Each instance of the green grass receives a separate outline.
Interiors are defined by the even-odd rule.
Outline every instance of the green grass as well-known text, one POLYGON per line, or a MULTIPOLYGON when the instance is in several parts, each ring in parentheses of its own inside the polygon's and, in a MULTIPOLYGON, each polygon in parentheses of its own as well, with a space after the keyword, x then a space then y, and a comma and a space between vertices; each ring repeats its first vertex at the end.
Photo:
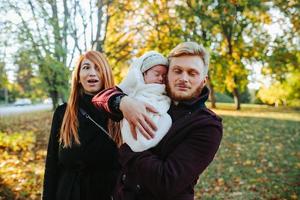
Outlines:
POLYGON ((213 110, 222 115, 224 128, 224 136, 218 153, 214 161, 209 167, 201 176, 197 188, 197 196, 201 199, 298 199, 300 195, 300 112, 293 109, 275 108, 263 106, 242 106, 242 111, 237 111, 231 110, 233 106, 228 104, 219 104, 219 109, 213 110))
MULTIPOLYGON (((219 199, 249 200, 256 199, 267 199, 271 200, 280 199, 300 199, 300 114, 299 110, 290 108, 274 108, 266 106, 250 105, 242 105, 242 111, 235 111, 232 104, 217 104, 218 109, 213 110, 223 117, 224 133, 221 145, 215 159, 205 172, 201 175, 198 183, 195 189, 196 199, 206 200, 219 199)), ((39 199, 41 192, 46 143, 47 143, 51 120, 52 113, 48 112, 43 112, 39 113, 27 114, 19 116, 0 118, 0 138, 6 137, 6 139, 0 139, 0 199, 39 199), (27 147, 23 149, 16 149, 9 147, 11 145, 22 145, 27 147), (21 138, 17 134, 25 134, 21 138), (34 146, 31 142, 35 142, 34 146)))

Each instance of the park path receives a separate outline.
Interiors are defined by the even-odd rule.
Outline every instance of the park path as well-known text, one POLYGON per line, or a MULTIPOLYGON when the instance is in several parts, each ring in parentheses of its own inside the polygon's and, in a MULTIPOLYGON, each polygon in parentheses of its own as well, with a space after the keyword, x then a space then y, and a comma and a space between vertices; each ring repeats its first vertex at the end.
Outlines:
POLYGON ((28 113, 38 111, 47 110, 51 110, 52 108, 52 104, 34 104, 34 105, 16 106, 13 105, 3 106, 0 107, 0 116, 16 115, 17 114, 24 113, 28 113))

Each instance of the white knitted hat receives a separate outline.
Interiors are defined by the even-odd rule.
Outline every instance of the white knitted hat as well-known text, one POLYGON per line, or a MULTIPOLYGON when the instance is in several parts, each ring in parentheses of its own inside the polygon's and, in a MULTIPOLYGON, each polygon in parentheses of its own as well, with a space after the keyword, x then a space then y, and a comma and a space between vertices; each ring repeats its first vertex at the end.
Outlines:
POLYGON ((157 65, 163 65, 168 67, 168 59, 161 54, 155 51, 150 51, 146 53, 139 58, 140 59, 142 60, 142 64, 140 69, 142 73, 143 73, 153 67, 157 65))
POLYGON ((163 65, 167 67, 168 67, 168 62, 167 58, 166 58, 159 53, 154 51, 150 51, 135 60, 134 61, 131 65, 126 76, 118 86, 124 93, 129 94, 134 90, 137 85, 141 84, 145 84, 144 82, 143 73, 149 69, 157 65, 163 65))

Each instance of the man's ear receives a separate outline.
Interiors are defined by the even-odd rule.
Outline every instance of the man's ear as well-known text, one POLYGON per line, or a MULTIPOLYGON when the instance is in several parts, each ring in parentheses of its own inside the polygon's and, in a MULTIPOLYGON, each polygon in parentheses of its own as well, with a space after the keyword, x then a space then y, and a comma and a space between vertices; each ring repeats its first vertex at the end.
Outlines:
POLYGON ((202 84, 204 87, 207 83, 208 79, 208 75, 206 75, 203 80, 202 84))

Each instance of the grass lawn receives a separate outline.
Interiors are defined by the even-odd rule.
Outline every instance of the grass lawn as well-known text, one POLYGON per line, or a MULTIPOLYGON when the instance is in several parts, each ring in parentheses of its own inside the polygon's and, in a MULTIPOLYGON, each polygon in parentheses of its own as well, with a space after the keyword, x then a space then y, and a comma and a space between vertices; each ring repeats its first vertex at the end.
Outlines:
MULTIPOLYGON (((196 199, 206 200, 215 199, 241 199, 245 200, 256 199, 300 199, 300 111, 292 108, 271 108, 266 106, 242 105, 242 111, 235 111, 232 104, 217 104, 218 108, 215 112, 222 116, 224 125, 224 134, 221 146, 214 161, 201 176, 195 189, 196 199)), ((40 199, 42 184, 44 162, 52 112, 40 112, 17 116, 5 117, 0 118, 0 199, 40 199)))

